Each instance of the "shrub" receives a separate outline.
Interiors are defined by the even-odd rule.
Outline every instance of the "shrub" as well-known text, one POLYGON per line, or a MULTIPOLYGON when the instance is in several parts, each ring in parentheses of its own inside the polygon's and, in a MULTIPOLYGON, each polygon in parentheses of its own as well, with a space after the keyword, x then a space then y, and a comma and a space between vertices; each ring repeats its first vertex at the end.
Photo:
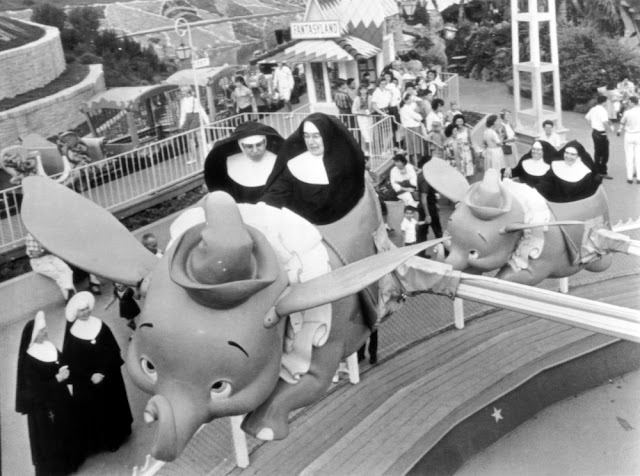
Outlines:
POLYGON ((47 3, 45 3, 35 7, 32 12, 31 21, 38 23, 55 27, 62 31, 65 25, 66 18, 66 14, 63 9, 47 3))
POLYGON ((634 78, 640 76, 640 56, 635 52, 619 44, 616 40, 604 37, 595 28, 564 26, 558 33, 559 57, 561 85, 564 109, 572 109, 575 105, 586 103, 596 95, 596 88, 607 85, 610 81, 617 82, 625 77, 634 78))

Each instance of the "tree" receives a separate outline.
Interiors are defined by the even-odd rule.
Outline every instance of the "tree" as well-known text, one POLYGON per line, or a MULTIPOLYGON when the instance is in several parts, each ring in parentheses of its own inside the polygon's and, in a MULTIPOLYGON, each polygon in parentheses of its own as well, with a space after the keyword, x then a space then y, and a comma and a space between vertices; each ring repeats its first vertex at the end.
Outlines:
POLYGON ((100 25, 100 19, 104 16, 101 10, 97 8, 88 6, 78 7, 71 10, 68 15, 68 20, 72 27, 84 41, 89 42, 97 35, 100 25))
POLYGON ((62 31, 64 27, 67 16, 63 9, 50 4, 45 3, 39 5, 34 8, 31 17, 31 21, 38 23, 55 27, 62 31))

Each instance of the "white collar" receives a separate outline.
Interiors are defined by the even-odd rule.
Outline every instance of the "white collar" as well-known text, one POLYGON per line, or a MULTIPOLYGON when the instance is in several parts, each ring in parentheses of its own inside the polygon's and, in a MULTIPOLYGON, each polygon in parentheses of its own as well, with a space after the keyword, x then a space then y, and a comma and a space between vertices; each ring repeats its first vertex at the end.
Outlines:
POLYGON ((541 176, 545 174, 549 170, 550 166, 542 159, 536 159, 531 158, 525 159, 522 163, 522 167, 529 175, 536 176, 541 176))
POLYGON ((315 156, 307 151, 288 161, 287 165, 294 177, 303 182, 311 184, 324 185, 328 185, 329 182, 325 166, 324 167, 323 156, 315 156))
POLYGON ((272 171, 277 156, 270 151, 266 151, 263 157, 259 160, 254 160, 248 157, 242 152, 227 157, 227 172, 230 178, 240 185, 248 187, 256 187, 265 185, 272 171))
POLYGON ((564 160, 559 160, 552 162, 552 168, 555 175, 561 179, 568 182, 578 182, 592 171, 578 158, 572 165, 568 165, 564 160))
POLYGON ((27 350, 27 353, 38 360, 45 362, 54 362, 58 361, 58 350, 51 341, 45 341, 41 343, 35 343, 31 344, 27 350))
POLYGON ((102 321, 96 317, 90 316, 86 321, 78 319, 77 318, 71 327, 70 331, 73 336, 83 340, 88 340, 93 341, 100 331, 102 326, 102 321))

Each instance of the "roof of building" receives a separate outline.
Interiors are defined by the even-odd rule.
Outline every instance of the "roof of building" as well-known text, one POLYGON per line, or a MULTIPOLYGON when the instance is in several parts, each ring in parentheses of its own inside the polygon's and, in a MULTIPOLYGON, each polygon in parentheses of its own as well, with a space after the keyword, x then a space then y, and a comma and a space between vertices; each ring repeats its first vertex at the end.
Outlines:
POLYGON ((315 40, 302 40, 287 48, 283 51, 258 62, 261 63, 276 63, 281 61, 290 63, 309 62, 323 62, 327 61, 336 62, 352 61, 359 59, 366 59, 377 55, 381 50, 373 45, 362 40, 351 36, 337 39, 315 40))
POLYGON ((383 26, 387 18, 398 13, 398 7, 395 0, 310 0, 305 21, 340 20, 343 35, 352 35, 375 45, 382 45, 383 26))

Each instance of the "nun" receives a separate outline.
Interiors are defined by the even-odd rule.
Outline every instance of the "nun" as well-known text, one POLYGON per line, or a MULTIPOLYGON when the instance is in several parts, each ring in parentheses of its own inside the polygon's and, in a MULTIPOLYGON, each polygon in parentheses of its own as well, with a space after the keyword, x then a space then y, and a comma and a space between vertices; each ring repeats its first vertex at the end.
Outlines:
POLYGON ((69 389, 70 377, 70 369, 53 343, 49 340, 44 313, 40 310, 34 319, 28 322, 23 329, 18 358, 16 397, 16 411, 27 416, 31 453, 36 476, 45 475, 66 475, 75 472, 84 460, 84 454, 78 442, 74 401, 69 389))
POLYGON ((507 167, 502 170, 502 178, 508 178, 517 179, 521 182, 535 188, 539 182, 543 179, 549 170, 551 162, 560 158, 558 151, 550 143, 540 140, 536 140, 533 144, 531 150, 527 153, 523 155, 515 167, 507 167))
POLYGON ((224 191, 230 194, 237 203, 248 203, 255 204, 263 193, 268 180, 280 171, 282 167, 276 167, 276 156, 284 140, 275 129, 254 121, 241 123, 230 136, 218 142, 208 155, 205 162, 204 171, 205 182, 209 191, 224 191))
POLYGON ((284 162, 280 172, 267 182, 266 190, 260 201, 279 208, 286 208, 303 217, 315 225, 325 225, 341 219, 357 204, 364 194, 365 156, 358 143, 346 127, 338 118, 321 113, 314 113, 304 119, 298 129, 287 138, 278 155, 278 161, 284 162))
POLYGON ((566 144, 559 152, 560 159, 551 162, 550 168, 536 187, 542 196, 550 202, 566 203, 583 199, 594 195, 602 182, 601 176, 595 172, 595 163, 582 144, 574 140, 566 144))
POLYGON ((81 435, 88 455, 105 450, 116 451, 131 433, 131 424, 133 420, 120 368, 124 362, 121 356, 119 347, 109 327, 97 317, 91 315, 96 300, 91 293, 84 291, 75 295, 68 303, 65 311, 67 321, 64 340, 63 353, 72 371, 69 379, 73 386, 81 427, 81 435))

